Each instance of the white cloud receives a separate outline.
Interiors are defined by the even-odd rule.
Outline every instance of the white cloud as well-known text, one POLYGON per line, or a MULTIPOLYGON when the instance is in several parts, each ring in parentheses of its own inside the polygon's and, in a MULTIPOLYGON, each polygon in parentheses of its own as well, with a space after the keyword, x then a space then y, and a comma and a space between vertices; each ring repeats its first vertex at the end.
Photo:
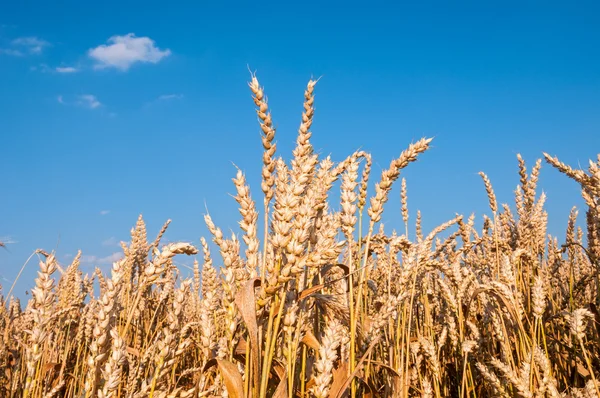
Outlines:
POLYGON ((10 56, 21 57, 25 55, 24 53, 20 51, 15 49, 5 48, 0 48, 0 54, 8 55, 10 56))
POLYGON ((110 237, 102 242, 102 246, 116 246, 116 247, 120 246, 120 242, 114 237, 110 237))
POLYGON ((168 94, 166 95, 162 95, 157 98, 157 100, 163 101, 175 99, 181 99, 183 98, 183 94, 168 94))
POLYGON ((79 72, 79 69, 75 67, 63 66, 53 67, 49 67, 46 63, 42 63, 38 65, 40 66, 30 66, 29 70, 34 71, 38 71, 44 73, 56 73, 67 74, 79 72))
POLYGON ((85 255, 81 256, 80 262, 83 264, 96 265, 109 265, 123 258, 124 257, 122 252, 116 252, 104 257, 92 255, 85 255))
POLYGON ((77 103, 78 105, 92 109, 94 109, 98 108, 102 105, 94 95, 88 94, 84 94, 86 95, 81 95, 77 97, 78 99, 77 103))
POLYGON ((102 216, 109 214, 110 212, 110 210, 102 210, 101 212, 100 210, 100 215, 104 215, 102 216))
MULTIPOLYGON (((57 96, 57 101, 61 104, 69 106, 73 105, 82 107, 90 109, 96 109, 104 105, 98 100, 96 96, 89 94, 80 95, 73 97, 67 97, 72 99, 67 99, 62 95, 57 96)), ((109 213, 108 209, 100 212, 100 214, 104 215, 109 213)))
POLYGON ((7 48, 0 48, 0 54, 18 57, 22 57, 29 54, 34 55, 41 54, 44 48, 51 46, 49 42, 43 40, 36 37, 21 37, 12 40, 7 48))
POLYGON ((101 45, 88 51, 89 56, 98 62, 95 67, 98 69, 112 67, 126 71, 136 62, 149 63, 156 63, 165 57, 169 56, 171 53, 170 49, 162 50, 155 46, 155 42, 148 37, 137 37, 132 33, 122 36, 115 35, 108 39, 108 44, 101 45))
POLYGON ((180 100, 184 98, 184 94, 165 94, 157 97, 154 100, 146 102, 143 106, 143 108, 148 108, 154 106, 159 103, 162 102, 167 102, 171 101, 180 100))
POLYGON ((41 54, 44 48, 50 46, 50 43, 44 40, 40 39, 36 37, 23 37, 15 39, 11 42, 13 47, 19 48, 31 54, 41 54))
POLYGON ((75 73, 79 71, 77 68, 73 67, 56 67, 55 70, 59 73, 75 73))

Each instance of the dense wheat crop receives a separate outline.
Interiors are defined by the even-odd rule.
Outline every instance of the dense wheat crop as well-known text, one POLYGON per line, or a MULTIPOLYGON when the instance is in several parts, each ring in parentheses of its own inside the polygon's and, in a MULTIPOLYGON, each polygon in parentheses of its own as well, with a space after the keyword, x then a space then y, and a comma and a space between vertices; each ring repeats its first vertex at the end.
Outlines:
POLYGON ((315 82, 311 80, 305 90, 302 118, 291 163, 276 153, 275 129, 263 89, 253 75, 250 85, 262 133, 262 203, 255 202, 241 170, 233 179, 241 220, 241 234, 227 237, 206 213, 205 220, 218 253, 211 253, 208 242, 160 244, 169 223, 150 241, 141 215, 131 232, 131 242, 122 244, 124 258, 114 263, 109 273, 81 274, 78 256, 69 266, 59 264, 54 254, 39 250, 39 270, 30 301, 23 307, 17 298, 0 296, 0 397, 446 397, 600 397, 600 359, 599 268, 600 252, 600 158, 589 163, 589 170, 576 170, 545 154, 545 161, 579 184, 586 204, 584 230, 577 225, 578 210, 573 209, 566 230, 565 243, 546 233, 545 197, 535 191, 542 163, 539 159, 530 170, 519 156, 514 206, 498 204, 489 178, 481 172, 491 211, 479 230, 473 218, 455 217, 431 231, 423 231, 417 216, 414 236, 409 236, 407 184, 400 172, 428 149, 431 140, 425 138, 408 146, 375 181, 372 198, 366 197, 372 163, 369 153, 355 152, 338 164, 327 158, 319 159, 310 144, 315 82), (386 234, 380 220, 393 183, 400 184, 404 231, 386 234), (178 255, 198 255, 192 279, 183 279, 172 261, 178 255), (331 204, 328 197, 333 189, 341 189, 340 203, 331 204))

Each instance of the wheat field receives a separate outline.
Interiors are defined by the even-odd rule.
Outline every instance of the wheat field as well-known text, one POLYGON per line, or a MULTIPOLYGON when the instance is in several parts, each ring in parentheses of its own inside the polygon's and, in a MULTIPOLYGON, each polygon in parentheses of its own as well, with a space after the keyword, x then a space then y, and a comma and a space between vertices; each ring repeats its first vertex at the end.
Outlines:
POLYGON ((479 230, 473 217, 457 216, 430 231, 422 231, 420 216, 409 221, 407 184, 400 172, 430 147, 430 138, 411 143, 369 189, 375 196, 367 197, 372 160, 368 153, 357 151, 339 163, 316 155, 310 142, 316 80, 310 80, 304 94, 304 109, 291 162, 286 161, 276 152, 275 131, 266 96, 255 75, 249 83, 262 132, 262 201, 255 202, 241 170, 233 179, 240 216, 241 235, 226 236, 207 213, 204 217, 214 245, 207 242, 160 244, 169 222, 151 239, 140 215, 128 243, 122 243, 123 259, 114 263, 109 273, 84 274, 79 268, 80 253, 69 266, 59 264, 54 254, 38 249, 39 269, 30 300, 26 304, 9 295, 0 297, 0 397, 132 397, 291 397, 600 397, 600 279, 600 158, 589 162, 589 170, 575 169, 544 153, 545 162, 579 184, 587 207, 580 222, 577 209, 571 211, 564 243, 548 234, 544 195, 536 191, 542 158, 529 169, 520 155, 514 165, 519 178, 512 205, 497 203, 491 180, 482 172, 482 187, 489 197, 489 212, 479 230), (381 219, 393 183, 401 186, 402 231, 385 234, 381 219), (183 278, 172 260, 175 256, 196 256, 193 278, 183 278), (330 203, 329 194, 340 186, 340 203, 330 203))

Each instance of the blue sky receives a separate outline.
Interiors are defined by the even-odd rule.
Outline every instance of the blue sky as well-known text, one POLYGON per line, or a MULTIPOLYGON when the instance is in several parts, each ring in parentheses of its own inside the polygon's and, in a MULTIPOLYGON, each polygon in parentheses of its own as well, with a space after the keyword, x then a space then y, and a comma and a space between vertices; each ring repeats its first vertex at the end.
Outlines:
MULTIPOLYGON (((0 250, 0 281, 6 293, 23 263, 36 248, 55 251, 63 264, 80 248, 86 257, 83 268, 106 267, 119 251, 118 240, 125 240, 139 213, 143 213, 152 238, 167 218, 174 220, 165 238, 196 242, 207 233, 202 217, 207 207, 222 229, 237 231, 237 206, 231 197, 234 163, 246 172, 255 198, 260 200, 261 137, 247 84, 250 66, 265 87, 276 125, 279 153, 289 158, 299 123, 304 87, 310 76, 321 77, 317 87, 313 143, 320 153, 340 160, 359 147, 374 154, 374 179, 411 142, 423 136, 435 136, 433 148, 407 170, 411 217, 420 208, 427 230, 458 213, 488 213, 486 194, 477 172, 482 170, 489 174, 500 201, 510 203, 518 181, 516 154, 521 153, 531 166, 544 150, 573 165, 584 165, 600 151, 600 8, 595 2, 426 2, 403 3, 301 2, 175 2, 166 7, 164 2, 52 2, 28 1, 0 5, 0 166, 3 190, 0 196, 0 237, 9 242, 8 251, 0 250)), ((582 206, 577 185, 544 165, 540 185, 548 196, 551 232, 562 235, 571 205, 582 206)), ((382 219, 391 228, 399 225, 399 191, 395 189, 382 219)), ((15 290, 20 295, 34 283, 36 259, 26 269, 15 290)))

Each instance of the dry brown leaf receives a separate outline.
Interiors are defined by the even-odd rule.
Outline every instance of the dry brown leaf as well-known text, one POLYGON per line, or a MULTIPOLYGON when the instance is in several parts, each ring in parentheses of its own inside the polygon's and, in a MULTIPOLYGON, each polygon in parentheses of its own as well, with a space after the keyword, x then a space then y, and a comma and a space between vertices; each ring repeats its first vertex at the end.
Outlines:
POLYGON ((337 391, 333 388, 335 384, 336 389, 338 384, 337 385, 335 378, 330 391, 329 398, 341 398, 346 390, 350 385, 352 381, 358 374, 361 370, 365 362, 369 356, 371 352, 379 341, 381 336, 377 336, 371 343, 368 348, 363 355, 360 360, 352 374, 347 377, 337 391))
POLYGON ((301 292, 300 293, 298 297, 298 301, 300 301, 306 298, 320 290, 324 288, 325 284, 319 284, 306 289, 301 292))
POLYGON ((212 358, 205 365, 202 371, 203 373, 214 366, 217 365, 225 384, 228 393, 231 398, 244 398, 244 386, 242 377, 236 365, 227 360, 223 360, 212 358))
POLYGON ((284 367, 278 363, 273 364, 273 369, 277 374, 280 380, 280 381, 276 390, 274 393, 273 398, 284 398, 288 397, 287 378, 287 373, 284 367))
POLYGON ((310 330, 305 333, 305 334, 301 340, 302 343, 318 352, 320 345, 320 344, 318 340, 310 330))
POLYGON ((226 360, 221 360, 217 359, 216 361, 224 381, 229 397, 234 398, 244 398, 244 393, 243 380, 241 375, 237 367, 232 363, 226 360))
POLYGON ((348 363, 341 363, 338 368, 333 370, 333 379, 329 394, 329 398, 337 397, 345 383, 348 373, 348 363))
POLYGON ((259 278, 254 278, 254 279, 247 281, 241 290, 236 294, 235 301, 239 309, 248 331, 250 342, 250 347, 252 355, 251 361, 253 380, 254 391, 259 391, 260 385, 260 376, 261 372, 260 367, 260 347, 258 339, 258 325, 256 317, 256 310, 255 287, 260 286, 261 282, 259 278))

